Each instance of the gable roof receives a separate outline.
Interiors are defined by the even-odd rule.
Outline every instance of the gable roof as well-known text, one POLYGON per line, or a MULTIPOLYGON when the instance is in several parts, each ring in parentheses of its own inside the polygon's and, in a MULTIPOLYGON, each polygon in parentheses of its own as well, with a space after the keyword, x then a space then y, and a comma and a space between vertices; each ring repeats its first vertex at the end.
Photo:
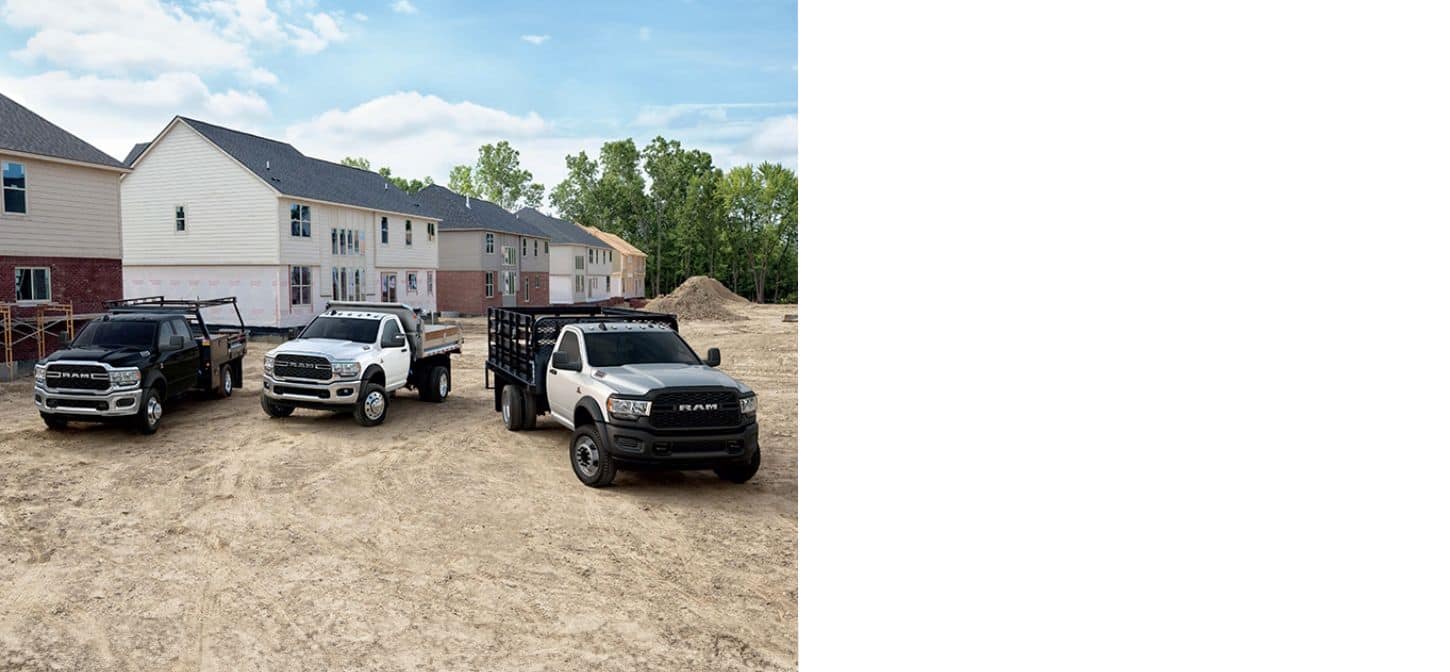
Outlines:
MULTIPOLYGON (((283 195, 368 209, 393 214, 438 219, 437 215, 423 205, 416 196, 396 187, 380 174, 306 156, 290 144, 218 126, 186 117, 177 117, 177 121, 184 123, 241 164, 263 181, 283 195)), ((143 148, 133 160, 140 160, 149 148, 143 148)))
POLYGON ((105 153, 0 93, 0 151, 7 150, 15 152, 53 158, 124 171, 127 167, 105 153))
POLYGON ((445 187, 435 184, 422 189, 417 196, 425 206, 442 217, 439 224, 440 230, 480 229, 543 238, 548 238, 547 234, 494 203, 457 194, 445 187))
POLYGON ((625 255, 648 256, 646 253, 631 244, 623 238, 615 234, 604 231, 596 227, 584 227, 591 233, 598 238, 606 242, 617 251, 625 255))
POLYGON ((142 142, 140 143, 136 143, 123 160, 123 163, 129 166, 133 165, 136 159, 150 146, 151 142, 142 142))
POLYGON ((516 214, 518 218, 530 224, 544 232, 550 240, 556 244, 579 245, 603 248, 610 248, 608 244, 592 235, 582 227, 571 222, 546 215, 531 207, 520 209, 516 214))

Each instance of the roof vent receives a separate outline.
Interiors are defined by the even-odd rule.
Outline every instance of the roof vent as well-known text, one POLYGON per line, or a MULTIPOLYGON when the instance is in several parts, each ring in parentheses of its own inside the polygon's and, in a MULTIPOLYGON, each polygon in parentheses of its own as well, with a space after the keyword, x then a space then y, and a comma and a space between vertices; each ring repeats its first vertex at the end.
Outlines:
POLYGON ((389 189, 389 182, 386 180, 385 179, 384 185, 384 189, 387 190, 389 189))
POLYGON ((268 160, 265 163, 267 171, 268 170, 270 170, 270 160, 268 160))
POLYGON ((465 198, 465 207, 471 209, 471 199, 470 197, 466 195, 465 198))

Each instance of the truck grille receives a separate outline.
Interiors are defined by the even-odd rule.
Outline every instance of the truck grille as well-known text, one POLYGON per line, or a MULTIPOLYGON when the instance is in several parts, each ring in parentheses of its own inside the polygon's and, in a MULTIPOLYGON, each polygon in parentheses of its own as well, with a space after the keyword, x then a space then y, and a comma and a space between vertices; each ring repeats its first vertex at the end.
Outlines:
POLYGON ((740 424, 739 400, 736 394, 728 391, 697 391, 693 392, 677 392, 661 394, 654 399, 649 420, 656 428, 687 428, 734 427, 740 424))
POLYGON ((293 378, 313 380, 329 380, 332 376, 332 369, 330 361, 322 357, 299 355, 283 354, 277 356, 274 361, 274 376, 284 378, 293 378))
POLYGON ((109 373, 102 366, 70 364, 53 364, 46 367, 46 387, 50 389, 74 389, 92 391, 103 391, 109 389, 110 385, 109 373))

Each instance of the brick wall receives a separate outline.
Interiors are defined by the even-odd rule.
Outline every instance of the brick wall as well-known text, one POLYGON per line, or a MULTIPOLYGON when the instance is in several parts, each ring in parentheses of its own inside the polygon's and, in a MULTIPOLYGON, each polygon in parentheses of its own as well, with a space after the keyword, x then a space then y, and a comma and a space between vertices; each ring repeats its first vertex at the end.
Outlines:
MULTIPOLYGON (((16 301, 15 271, 16 267, 46 267, 50 269, 52 302, 71 302, 76 315, 104 312, 104 301, 122 298, 121 263, 119 259, 80 258, 76 257, 36 257, 0 256, 0 303, 12 303, 16 301)), ((17 345, 14 351, 15 361, 28 361, 36 358, 36 343, 32 339, 17 345)), ((13 310, 16 317, 31 318, 35 313, 35 307, 17 306, 13 310)), ((46 339, 46 353, 56 350, 57 344, 53 336, 46 339)), ((83 322, 77 321, 75 326, 78 331, 83 322)))
POLYGON ((548 306, 549 272, 544 272, 520 272, 520 281, 526 287, 528 302, 524 302, 524 296, 519 296, 519 304, 530 306, 548 306))
POLYGON ((437 272, 438 286, 438 310, 471 314, 482 314, 484 307, 484 271, 455 271, 441 270, 437 272))

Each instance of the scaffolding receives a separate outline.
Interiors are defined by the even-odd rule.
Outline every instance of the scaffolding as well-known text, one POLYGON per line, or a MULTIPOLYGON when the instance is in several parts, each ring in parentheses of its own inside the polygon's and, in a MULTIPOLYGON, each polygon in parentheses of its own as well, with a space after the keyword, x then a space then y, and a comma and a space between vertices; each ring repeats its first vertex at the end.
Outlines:
MULTIPOLYGON (((13 380, 16 374, 17 362, 15 354, 25 343, 35 342, 35 361, 47 356, 47 339, 52 336, 57 349, 74 338, 74 325, 77 317, 70 302, 52 302, 38 304, 0 303, 0 339, 3 343, 3 358, 0 364, 8 374, 7 378, 13 380), (31 316, 21 315, 16 311, 29 308, 34 310, 31 316)), ((82 315, 82 319, 93 317, 82 315)))

